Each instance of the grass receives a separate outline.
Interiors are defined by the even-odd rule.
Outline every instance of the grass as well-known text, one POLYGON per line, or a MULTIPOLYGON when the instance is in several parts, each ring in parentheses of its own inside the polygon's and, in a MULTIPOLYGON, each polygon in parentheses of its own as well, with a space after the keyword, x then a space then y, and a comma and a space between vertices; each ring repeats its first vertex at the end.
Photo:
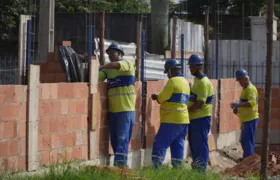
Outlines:
POLYGON ((194 171, 187 167, 179 169, 174 169, 167 167, 163 167, 156 170, 151 167, 146 167, 138 169, 132 171, 124 171, 122 172, 119 170, 108 168, 100 168, 96 166, 87 167, 83 166, 72 166, 69 164, 64 164, 60 166, 54 166, 56 165, 51 166, 41 173, 32 175, 28 174, 17 174, 15 173, 11 174, 7 174, 0 179, 7 180, 95 180, 93 179, 100 180, 127 180, 131 179, 146 180, 186 180, 184 179, 193 180, 219 180, 223 178, 218 174, 213 173, 209 172, 206 174, 202 174, 198 172, 194 171))

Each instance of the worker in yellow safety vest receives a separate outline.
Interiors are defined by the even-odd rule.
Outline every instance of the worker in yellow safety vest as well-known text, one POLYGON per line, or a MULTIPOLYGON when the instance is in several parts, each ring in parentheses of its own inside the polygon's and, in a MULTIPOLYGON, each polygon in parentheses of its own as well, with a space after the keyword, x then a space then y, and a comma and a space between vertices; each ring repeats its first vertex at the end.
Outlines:
POLYGON ((181 71, 180 65, 178 63, 175 59, 170 59, 165 62, 165 69, 164 73, 167 73, 169 79, 165 87, 158 95, 152 93, 152 100, 156 100, 160 105, 160 127, 155 137, 153 146, 152 155, 152 162, 156 168, 162 165, 166 155, 166 151, 170 146, 171 152, 171 159, 173 167, 181 167, 183 163, 185 138, 188 130, 189 116, 187 106, 190 93, 190 89, 188 81, 184 77, 181 71))
POLYGON ((189 140, 190 148, 192 156, 192 168, 206 173, 209 157, 208 136, 210 129, 211 125, 212 107, 212 103, 214 98, 214 92, 212 84, 208 77, 204 74, 202 70, 204 62, 202 58, 199 54, 192 54, 189 59, 188 64, 192 75, 195 76, 193 84, 191 88, 190 103, 189 101, 188 108, 190 117, 189 136, 189 140))
POLYGON ((109 122, 109 128, 111 144, 112 148, 114 152, 114 166, 127 167, 127 160, 129 144, 131 139, 133 127, 135 122, 135 106, 136 100, 135 85, 135 72, 134 65, 131 61, 123 59, 124 53, 123 49, 120 45, 116 43, 112 43, 106 51, 110 59, 110 63, 100 66, 99 75, 99 81, 104 81, 106 78, 108 82, 107 86, 108 88, 108 100, 109 122))
POLYGON ((258 92, 255 86, 251 83, 247 72, 243 69, 240 69, 236 71, 236 79, 243 88, 242 92, 240 96, 240 99, 238 103, 231 103, 231 107, 232 107, 234 113, 237 114, 242 124, 241 135, 241 144, 243 151, 243 159, 254 154, 254 141, 255 141, 254 137, 257 126, 259 121, 258 104, 258 92))

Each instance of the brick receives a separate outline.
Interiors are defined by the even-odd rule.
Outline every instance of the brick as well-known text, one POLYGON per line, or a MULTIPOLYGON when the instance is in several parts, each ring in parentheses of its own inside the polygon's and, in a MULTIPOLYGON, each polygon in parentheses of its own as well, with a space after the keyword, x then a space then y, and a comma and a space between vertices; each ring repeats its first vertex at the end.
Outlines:
POLYGON ((46 118, 41 118, 38 123, 39 125, 39 133, 41 134, 45 134, 50 132, 50 121, 53 121, 51 120, 55 121, 55 117, 48 117, 46 118))
POLYGON ((51 151, 50 154, 50 163, 53 164, 60 162, 59 161, 59 153, 57 149, 55 149, 51 151))
POLYGON ((48 53, 47 62, 53 62, 55 59, 55 53, 54 52, 50 52, 48 53))
POLYGON ((76 114, 77 112, 77 102, 76 104, 77 100, 69 100, 68 103, 68 114, 76 114))
POLYGON ((76 133, 76 137, 75 146, 79 146, 84 144, 83 132, 81 131, 77 131, 76 133))
POLYGON ((0 143, 0 157, 3 157, 17 155, 18 153, 18 139, 14 139, 6 141, 0 143))
POLYGON ((235 89, 235 84, 236 86, 235 81, 234 79, 233 79, 220 79, 221 85, 221 89, 235 89))
POLYGON ((61 134, 60 139, 61 137, 61 141, 63 145, 63 146, 67 147, 68 146, 74 146, 76 141, 76 132, 68 132, 61 134))
POLYGON ((150 134, 152 135, 147 135, 145 141, 145 148, 152 148, 153 146, 155 135, 156 134, 150 134))
POLYGON ((76 108, 76 112, 74 113, 79 113, 79 114, 83 113, 87 113, 88 111, 88 99, 78 99, 80 100, 76 100, 75 104, 76 108))
POLYGON ((50 132, 62 132, 66 130, 67 124, 67 117, 65 116, 57 116, 56 118, 52 119, 51 118, 50 125, 50 132))
POLYGON ((273 88, 271 89, 272 93, 271 95, 273 98, 277 98, 280 97, 280 89, 278 88, 273 88))
POLYGON ((71 46, 71 41, 60 41, 55 43, 57 44, 55 45, 64 46, 71 46))
POLYGON ((271 108, 280 108, 280 98, 272 98, 271 101, 271 108))
POLYGON ((141 136, 141 129, 140 122, 136 122, 138 123, 135 123, 134 128, 133 126, 132 136, 133 140, 135 138, 140 138, 141 136))
POLYGON ((68 114, 68 112, 69 100, 67 99, 63 99, 65 100, 61 100, 61 114, 68 114))
POLYGON ((58 72, 58 69, 60 65, 61 64, 53 62, 49 62, 47 63, 48 67, 48 73, 50 73, 54 74, 58 72))
MULTIPOLYGON (((55 78, 56 82, 67 82, 66 79, 66 73, 62 72, 58 73, 56 73, 55 78)), ((61 67, 60 69, 59 67, 59 71, 62 71, 61 67)))
POLYGON ((58 86, 58 98, 62 99, 67 98, 73 98, 75 96, 74 89, 74 83, 59 83, 58 86))
POLYGON ((60 143, 60 134, 56 133, 52 133, 54 134, 51 134, 51 149, 55 149, 59 147, 60 143))
POLYGON ((10 103, 14 103, 21 102, 25 99, 27 99, 23 96, 26 96, 26 92, 24 90, 24 86, 20 85, 14 85, 12 86, 2 86, 0 89, 0 94, 1 92, 0 99, 0 103, 6 102, 10 103))
POLYGON ((73 97, 79 98, 83 98, 81 97, 85 98, 88 98, 89 96, 89 87, 88 83, 75 83, 74 86, 74 90, 75 96, 73 97))
POLYGON ((280 119, 272 117, 271 119, 270 126, 271 129, 280 129, 280 119))
POLYGON ((88 129, 88 116, 86 115, 81 115, 81 120, 80 118, 81 124, 81 129, 88 129))
POLYGON ((271 109, 271 115, 273 118, 277 118, 280 119, 280 110, 276 109, 271 109))
POLYGON ((102 111, 107 112, 108 110, 108 103, 107 99, 103 98, 100 96, 101 97, 100 100, 100 107, 102 111))
POLYGON ((53 105, 52 101, 40 101, 40 107, 39 112, 40 116, 49 116, 53 114, 53 105))
POLYGON ((131 139, 130 145, 130 149, 133 150, 137 150, 141 149, 141 139, 133 139, 132 141, 131 139))
POLYGON ((41 152, 40 155, 40 166, 46 165, 50 163, 50 152, 48 151, 44 152, 41 152))
POLYGON ((24 172, 27 168, 27 163, 26 156, 22 156, 18 158, 18 170, 23 170, 24 172))
POLYGON ((50 99, 50 88, 49 84, 40 84, 40 99, 45 99, 46 100, 50 99))
POLYGON ((4 122, 3 125, 4 129, 3 127, 3 136, 4 140, 6 138, 13 138, 17 136, 17 122, 13 121, 14 122, 4 122))
POLYGON ((20 104, 20 115, 19 119, 22 120, 27 120, 27 106, 26 102, 24 102, 20 104))
POLYGON ((52 104, 52 108, 53 108, 52 112, 54 112, 51 114, 55 115, 59 115, 63 113, 61 112, 62 108, 61 101, 53 101, 52 104))
POLYGON ((18 157, 16 156, 12 156, 14 157, 9 157, 4 159, 4 170, 7 171, 17 171, 18 169, 18 157))
POLYGON ((50 150, 51 144, 51 136, 49 135, 39 135, 38 142, 38 149, 39 151, 50 150))
POLYGON ((19 143, 19 155, 26 155, 26 152, 27 148, 26 150, 27 146, 27 143, 26 138, 20 138, 19 143))
POLYGON ((80 160, 82 157, 82 148, 80 147, 74 147, 72 153, 72 159, 75 160, 80 160))
POLYGON ((88 147, 86 146, 81 146, 81 152, 82 150, 81 159, 89 160, 87 159, 89 159, 88 156, 88 147))
POLYGON ((1 117, 0 115, 0 120, 17 120, 19 117, 20 108, 20 104, 2 104, 4 105, 0 105, 0 111, 1 117))

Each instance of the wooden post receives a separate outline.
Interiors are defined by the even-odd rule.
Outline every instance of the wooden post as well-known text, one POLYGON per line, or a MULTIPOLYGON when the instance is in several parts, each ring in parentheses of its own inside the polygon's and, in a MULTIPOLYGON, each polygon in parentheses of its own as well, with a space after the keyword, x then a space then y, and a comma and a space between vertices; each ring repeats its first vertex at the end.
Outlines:
POLYGON ((38 119, 39 113, 38 115, 39 109, 39 100, 40 72, 40 66, 36 65, 30 65, 29 67, 28 82, 28 111, 27 132, 27 136, 28 140, 27 149, 27 159, 28 157, 27 166, 27 170, 29 171, 33 171, 37 170, 38 166, 38 161, 37 157, 38 151, 38 119))
POLYGON ((176 33, 177 21, 177 17, 175 16, 173 16, 173 21, 172 36, 172 47, 171 54, 171 58, 175 59, 176 57, 176 33))
POLYGON ((208 76, 209 70, 209 65, 208 56, 208 52, 209 36, 209 8, 207 5, 205 12, 205 17, 204 32, 204 43, 205 47, 204 54, 204 61, 205 59, 204 65, 205 63, 204 67, 204 71, 206 75, 207 74, 208 76))
POLYGON ((136 54, 136 74, 135 72, 136 76, 136 81, 140 81, 140 70, 141 54, 141 36, 142 26, 142 22, 140 19, 137 23, 137 38, 136 43, 137 41, 136 54))
POLYGON ((261 164, 261 172, 260 172, 262 180, 266 180, 268 177, 267 169, 268 167, 268 162, 269 142, 270 121, 271 103, 271 95, 272 75, 272 65, 273 45, 273 25, 274 5, 274 0, 270 0, 268 1, 267 20, 267 52, 266 67, 265 86, 265 90, 264 111, 264 117, 263 128, 262 143, 261 164))
POLYGON ((100 11, 100 41, 99 45, 100 53, 100 57, 99 62, 100 60, 100 65, 104 65, 105 63, 105 56, 104 52, 105 54, 104 48, 105 28, 105 14, 103 10, 101 13, 100 11))

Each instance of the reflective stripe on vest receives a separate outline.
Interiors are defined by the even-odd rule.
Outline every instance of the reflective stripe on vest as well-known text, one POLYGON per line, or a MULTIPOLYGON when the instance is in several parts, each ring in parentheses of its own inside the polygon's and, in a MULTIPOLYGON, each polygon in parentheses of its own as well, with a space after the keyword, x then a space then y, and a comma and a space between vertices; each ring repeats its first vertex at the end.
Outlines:
MULTIPOLYGON (((189 99, 189 101, 194 102, 196 102, 197 98, 197 95, 191 92, 189 99)), ((210 95, 212 96, 208 96, 206 100, 205 104, 212 104, 213 103, 214 95, 210 95)))
POLYGON ((255 113, 258 111, 254 110, 249 110, 251 111, 238 112, 238 114, 243 115, 255 113))
POLYGON ((167 102, 171 102, 183 104, 187 104, 188 102, 189 96, 187 94, 179 93, 173 93, 170 99, 168 100, 167 101, 167 102))
POLYGON ((119 87, 123 87, 127 86, 134 85, 135 81, 135 77, 133 76, 119 76, 115 78, 112 78, 108 79, 108 89, 119 87))
POLYGON ((187 109, 180 110, 168 109, 164 108, 160 108, 160 110, 168 112, 187 112, 187 109))
POLYGON ((108 94, 109 97, 116 96, 124 96, 137 94, 134 92, 130 92, 128 93, 116 93, 108 94))

